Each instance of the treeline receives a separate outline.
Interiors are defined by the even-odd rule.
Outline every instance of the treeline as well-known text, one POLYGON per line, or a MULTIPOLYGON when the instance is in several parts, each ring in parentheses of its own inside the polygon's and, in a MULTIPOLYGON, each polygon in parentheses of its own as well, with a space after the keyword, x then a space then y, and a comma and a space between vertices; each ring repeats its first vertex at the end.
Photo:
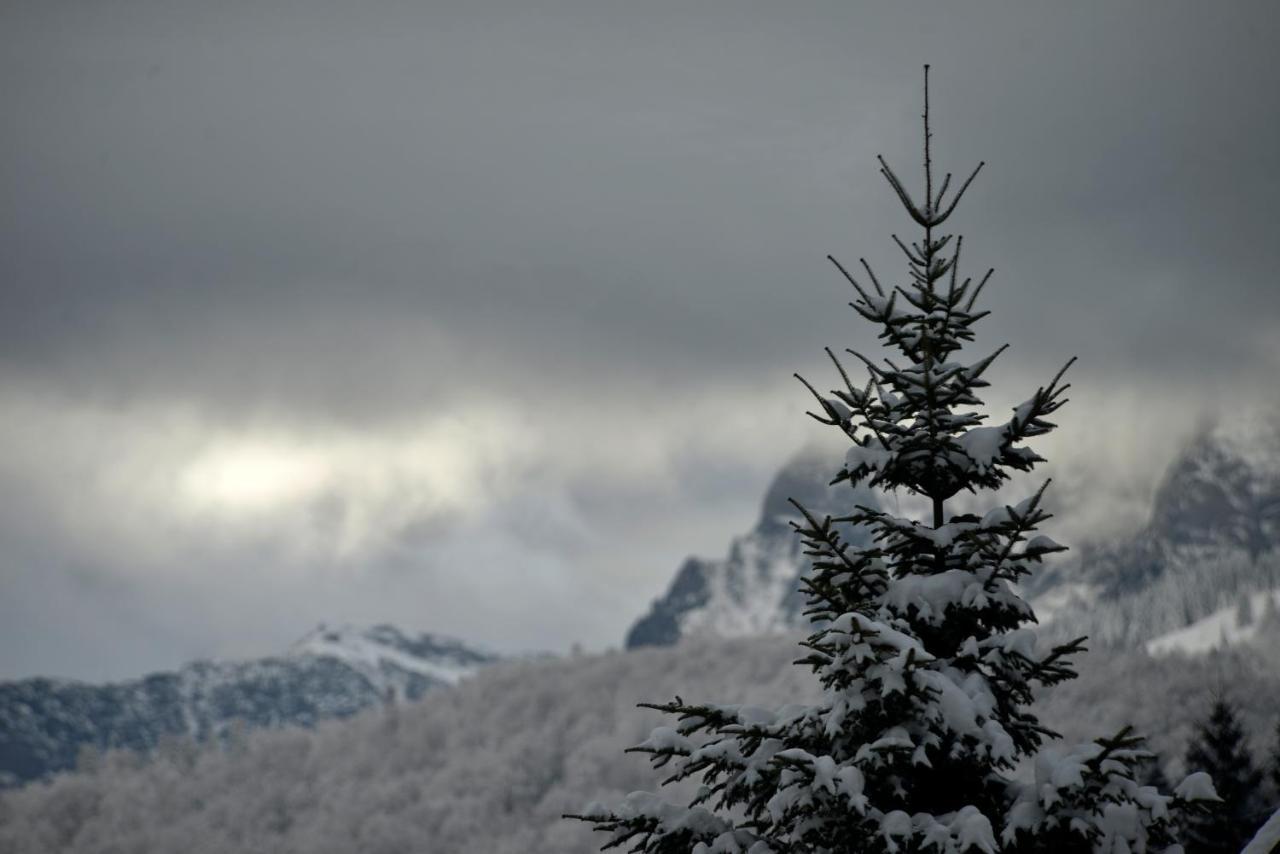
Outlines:
POLYGON ((1186 765, 1209 773, 1221 800, 1206 812, 1186 817, 1183 841, 1187 854, 1233 854, 1242 850, 1257 831, 1280 806, 1280 723, 1275 727, 1275 738, 1270 754, 1260 762, 1254 761, 1255 751, 1235 704, 1225 696, 1218 696, 1207 718, 1201 721, 1186 754, 1186 765))
MULTIPOLYGON (((459 686, 416 702, 305 730, 247 732, 232 738, 224 749, 207 749, 170 739, 147 758, 125 753, 87 756, 84 770, 0 795, 0 851, 114 854, 183 851, 331 854, 452 854, 586 854, 600 847, 587 826, 558 818, 594 800, 616 800, 632 790, 656 788, 657 778, 641 757, 620 755, 620 747, 641 742, 663 718, 634 704, 679 694, 766 705, 815 699, 816 691, 801 668, 789 666, 798 654, 792 637, 697 642, 674 648, 495 666, 459 686)), ((1151 747, 1167 761, 1160 770, 1176 777, 1186 764, 1186 751, 1209 716, 1215 688, 1229 696, 1250 757, 1267 756, 1280 707, 1280 667, 1263 650, 1241 650, 1199 658, 1152 658, 1138 654, 1085 656, 1079 661, 1082 678, 1053 689, 1042 708, 1046 723, 1064 732, 1068 741, 1130 723, 1152 736, 1151 747)))
POLYGON ((1131 647, 1184 627, 1223 608, 1238 607, 1245 619, 1269 625, 1276 637, 1280 637, 1280 617, 1276 591, 1270 594, 1265 605, 1255 613, 1247 603, 1253 594, 1280 589, 1280 555, 1274 549, 1254 557, 1238 549, 1183 547, 1165 556, 1160 576, 1134 593, 1122 594, 1103 602, 1080 602, 1057 611, 1041 633, 1046 640, 1086 634, 1095 646, 1131 647))

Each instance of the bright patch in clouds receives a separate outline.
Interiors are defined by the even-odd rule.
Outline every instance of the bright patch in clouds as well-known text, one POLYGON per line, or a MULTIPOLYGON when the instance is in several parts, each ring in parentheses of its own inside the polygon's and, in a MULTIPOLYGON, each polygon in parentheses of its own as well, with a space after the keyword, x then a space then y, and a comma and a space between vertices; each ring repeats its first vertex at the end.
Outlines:
MULTIPOLYGON (((552 397, 455 400, 409 417, 343 423, 274 413, 237 414, 158 402, 121 406, 13 390, 0 395, 0 479, 8 494, 24 497, 0 513, 9 564, 0 563, 0 588, 32 591, 28 601, 47 601, 44 584, 61 579, 57 595, 101 623, 106 636, 139 638, 153 666, 178 664, 164 655, 255 654, 277 648, 318 621, 387 622, 476 638, 501 648, 564 648, 576 640, 597 647, 615 642, 686 555, 720 553, 730 536, 750 526, 767 481, 782 461, 807 440, 830 435, 797 415, 804 398, 785 378, 774 385, 682 389, 618 387, 586 401, 552 397), (174 637, 187 645, 170 653, 174 637)), ((1132 392, 1094 393, 1063 420, 1064 445, 1042 444, 1056 465, 1057 531, 1071 544, 1103 514, 1116 518, 1118 503, 1144 510, 1153 473, 1169 458, 1152 437, 1132 429, 1132 392)), ((104 648, 101 659, 113 667, 119 657, 104 648)), ((999 418, 1016 399, 991 406, 999 418)), ((1004 385, 1035 388, 1015 375, 1004 385)), ((1143 412, 1152 413, 1157 402, 1143 398, 1143 412)))
POLYGON ((0 393, 0 480, 9 494, 24 496, 0 513, 8 560, 0 562, 0 587, 27 595, 9 598, 9 617, 53 596, 115 643, 127 638, 146 654, 137 661, 106 644, 93 644, 94 662, 51 652, 38 671, 80 676, 131 675, 143 667, 175 666, 188 657, 257 655, 277 648, 319 621, 381 622, 478 638, 501 649, 564 648, 576 640, 596 647, 612 643, 686 553, 714 551, 751 519, 767 476, 803 438, 804 423, 788 405, 787 386, 645 393, 630 388, 590 400, 502 398, 442 401, 439 409, 403 417, 341 422, 270 412, 234 413, 157 400, 122 406, 17 388, 0 393), (645 419, 617 415, 645 411, 645 419))
POLYGON ((212 448, 196 459, 184 469, 179 478, 180 490, 184 498, 192 504, 237 512, 255 512, 312 497, 325 486, 331 475, 331 468, 323 456, 280 444, 256 444, 248 442, 212 448))
POLYGON ((374 556, 417 525, 477 513, 501 496, 501 472, 521 472, 518 460, 531 458, 523 444, 497 413, 478 409, 361 431, 305 424, 207 434, 185 458, 174 460, 173 496, 154 495, 158 502, 177 500, 177 516, 197 525, 210 520, 223 524, 223 534, 275 538, 291 550, 313 558, 356 561, 374 556))
MULTIPOLYGON (((506 435, 499 419, 479 413, 463 417, 427 418, 412 424, 357 433, 298 424, 290 430, 247 430, 205 440, 192 457, 180 463, 176 489, 189 510, 222 512, 246 517, 288 511, 335 492, 353 501, 401 502, 417 512, 471 507, 483 501, 492 470, 511 464, 506 458, 520 447, 514 436, 506 435)), ((382 509, 393 518, 398 514, 389 506, 382 509)))

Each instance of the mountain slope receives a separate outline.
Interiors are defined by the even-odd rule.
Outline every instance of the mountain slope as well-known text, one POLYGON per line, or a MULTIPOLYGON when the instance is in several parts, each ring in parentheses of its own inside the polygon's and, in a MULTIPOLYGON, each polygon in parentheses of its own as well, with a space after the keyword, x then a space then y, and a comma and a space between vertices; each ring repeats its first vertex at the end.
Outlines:
POLYGON ((1176 652, 1197 655, 1244 644, 1280 648, 1280 590, 1245 593, 1235 605, 1222 608, 1186 626, 1148 640, 1144 646, 1151 655, 1164 655, 1176 652))
POLYGON ((430 635, 410 637, 387 625, 364 630, 319 628, 301 640, 282 656, 242 662, 195 662, 176 671, 152 674, 138 680, 100 685, 36 678, 0 684, 0 783, 26 781, 74 766, 83 750, 119 748, 147 751, 166 738, 187 737, 199 741, 226 737, 236 729, 312 725, 323 719, 350 716, 364 709, 394 699, 416 699, 431 688, 451 684, 495 658, 454 640, 430 635))
MULTIPOLYGON (((626 648, 669 645, 687 637, 738 637, 783 631, 802 626, 803 601, 798 592, 801 574, 809 567, 789 521, 800 517, 790 500, 796 500, 816 517, 847 514, 854 505, 879 506, 875 496, 867 490, 851 490, 846 483, 834 487, 827 484, 834 471, 830 457, 814 449, 807 449, 791 459, 776 476, 766 492, 759 519, 751 531, 732 540, 727 555, 717 561, 690 556, 680 568, 666 593, 631 627, 626 638, 626 648)), ((860 533, 846 532, 854 543, 866 542, 860 533)))
MULTIPOLYGON (((807 668, 790 666, 801 650, 793 637, 699 639, 676 646, 559 660, 501 663, 426 702, 396 708, 395 714, 368 713, 314 728, 254 732, 243 749, 157 756, 146 766, 109 754, 95 771, 58 776, 53 782, 0 793, 0 851, 24 854, 39 852, 272 852, 276 854, 426 854, 582 854, 599 851, 601 840, 587 825, 559 818, 595 800, 616 801, 635 789, 653 791, 663 775, 639 755, 621 753, 668 719, 635 703, 684 696, 720 702, 771 706, 816 699, 816 686, 807 668)), ((1081 678, 1057 687, 1039 703, 1046 723, 1075 740, 1113 733, 1128 722, 1153 736, 1152 746, 1171 765, 1178 765, 1197 719, 1207 711, 1215 687, 1229 685, 1259 756, 1269 748, 1280 691, 1278 663, 1252 650, 1236 650, 1209 658, 1151 658, 1138 651, 1081 657, 1081 678)), ((672 786, 663 795, 678 800, 672 786)))
POLYGON ((1109 542, 1087 544, 1027 583, 1027 592, 1050 637, 1088 634, 1094 644, 1132 646, 1181 629, 1224 608, 1235 606, 1243 597, 1280 587, 1280 418, 1273 414, 1242 415, 1200 433, 1170 465, 1156 494, 1148 524, 1132 536, 1109 542))

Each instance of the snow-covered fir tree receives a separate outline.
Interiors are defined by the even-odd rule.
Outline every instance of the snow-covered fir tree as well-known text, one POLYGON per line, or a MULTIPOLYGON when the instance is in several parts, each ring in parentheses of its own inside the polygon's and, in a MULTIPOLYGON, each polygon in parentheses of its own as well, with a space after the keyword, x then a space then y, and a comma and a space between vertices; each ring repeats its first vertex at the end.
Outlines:
POLYGON ((976 281, 959 276, 961 240, 942 229, 983 164, 961 183, 933 175, 926 66, 923 195, 914 196, 882 157, 879 169, 922 234, 912 243, 894 238, 908 261, 905 284, 884 286, 864 260, 865 280, 833 261, 855 290, 855 311, 880 328, 880 340, 895 353, 881 361, 853 352, 869 376, 859 383, 828 348, 842 385, 825 397, 806 382, 820 407, 814 418, 843 432, 852 444, 834 481, 914 493, 929 499, 932 513, 923 521, 855 505, 841 518, 817 518, 801 507, 798 528, 814 566, 803 585, 814 629, 797 664, 813 668, 825 691, 822 703, 769 708, 674 701, 650 706, 675 718, 635 748, 670 773, 664 783, 692 778, 703 783, 689 804, 671 803, 652 793, 636 792, 614 807, 591 803, 577 816, 608 835, 604 847, 656 854, 782 854, 786 852, 1039 852, 1176 850, 1171 809, 1215 796, 1206 774, 1192 774, 1170 795, 1138 782, 1147 755, 1129 731, 1057 752, 1043 745, 1053 735, 1030 710, 1033 689, 1074 677, 1068 658, 1083 647, 1082 640, 1037 650, 1032 611, 1014 585, 1060 545, 1034 531, 1049 515, 1042 506, 1043 485, 1015 506, 996 506, 984 515, 947 515, 947 501, 961 491, 992 490, 1044 460, 1023 443, 1053 429, 1049 418, 1065 401, 1061 371, 1000 423, 985 427, 978 393, 1000 349, 972 361, 960 357, 985 312, 976 303, 991 271, 976 281), (852 548, 841 532, 852 524, 874 533, 870 547, 852 548))
POLYGON ((1197 727, 1195 738, 1188 747, 1186 761, 1188 766, 1203 769, 1211 778, 1221 800, 1200 814, 1188 816, 1184 835, 1188 854, 1233 854, 1240 851, 1271 813, 1275 806, 1267 803, 1262 787, 1264 775, 1252 760, 1245 732, 1235 706, 1220 696, 1214 702, 1208 718, 1197 727))

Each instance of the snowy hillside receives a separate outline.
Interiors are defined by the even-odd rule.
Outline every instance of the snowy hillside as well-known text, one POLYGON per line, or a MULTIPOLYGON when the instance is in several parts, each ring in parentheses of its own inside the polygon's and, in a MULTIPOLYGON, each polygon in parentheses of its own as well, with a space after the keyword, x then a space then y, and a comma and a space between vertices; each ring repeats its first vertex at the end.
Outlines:
POLYGON ((16 782, 38 778, 73 766, 84 749, 124 748, 149 751, 165 737, 187 736, 200 741, 224 736, 234 727, 260 728, 293 725, 310 726, 326 718, 345 717, 392 699, 415 699, 436 686, 455 684, 459 678, 495 660, 492 655, 472 649, 455 640, 428 635, 410 637, 387 625, 367 629, 322 627, 303 638, 282 656, 242 662, 195 662, 173 672, 155 673, 134 681, 101 685, 49 679, 30 679, 0 684, 0 782, 16 782))
MULTIPOLYGON (((798 539, 789 523, 799 515, 788 499, 794 498, 817 517, 846 514, 854 504, 877 506, 875 495, 865 490, 852 491, 846 484, 831 488, 827 482, 832 475, 830 457, 810 448, 792 458, 774 479, 765 496, 759 519, 751 531, 732 540, 726 557, 716 560, 691 557, 681 566, 667 592, 652 604, 651 610, 631 627, 625 642, 628 648, 671 644, 688 637, 738 637, 803 628, 802 600, 798 593, 800 575, 808 568, 798 539)), ((863 537, 851 534, 850 541, 861 544, 863 537)))
MULTIPOLYGON (((630 791, 655 788, 659 776, 642 757, 621 753, 667 719, 636 702, 682 697, 768 705, 815 699, 815 688, 805 670, 790 665, 799 650, 793 637, 687 641, 679 646, 557 660, 500 663, 423 703, 394 706, 314 728, 254 732, 239 746, 200 752, 164 751, 142 766, 129 754, 105 756, 90 771, 0 793, 0 850, 15 853, 129 851, 139 853, 252 851, 282 854, 411 854, 584 854, 600 849, 587 826, 559 818, 593 800, 617 800, 630 791)), ((1054 689, 1041 707, 1046 721, 1076 740, 1133 723, 1155 737, 1153 743, 1175 774, 1194 722, 1206 713, 1214 685, 1249 686, 1233 694, 1248 730, 1261 740, 1273 733, 1280 701, 1280 669, 1260 652, 1238 651, 1208 657, 1152 659, 1139 652, 1082 658, 1082 678, 1054 689)), ((1269 742, 1259 741, 1258 756, 1265 755, 1269 742)))
POLYGON ((1243 644, 1268 644, 1274 648, 1280 644, 1280 589, 1243 594, 1236 605, 1222 608, 1186 627, 1169 632, 1146 642, 1145 647, 1151 655, 1163 655, 1176 652, 1194 655, 1243 644))

